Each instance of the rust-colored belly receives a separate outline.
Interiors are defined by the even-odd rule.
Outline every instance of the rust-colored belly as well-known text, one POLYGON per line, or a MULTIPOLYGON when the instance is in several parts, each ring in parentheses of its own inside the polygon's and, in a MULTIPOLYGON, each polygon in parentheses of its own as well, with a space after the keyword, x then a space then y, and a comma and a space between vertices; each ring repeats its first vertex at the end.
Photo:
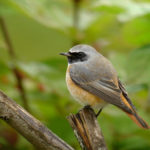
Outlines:
POLYGON ((105 104, 106 106, 106 102, 102 100, 98 97, 86 91, 75 84, 72 80, 70 76, 69 71, 70 66, 69 65, 66 73, 66 81, 68 89, 71 94, 77 101, 83 105, 89 105, 95 108, 99 108, 98 109, 104 106, 105 104))

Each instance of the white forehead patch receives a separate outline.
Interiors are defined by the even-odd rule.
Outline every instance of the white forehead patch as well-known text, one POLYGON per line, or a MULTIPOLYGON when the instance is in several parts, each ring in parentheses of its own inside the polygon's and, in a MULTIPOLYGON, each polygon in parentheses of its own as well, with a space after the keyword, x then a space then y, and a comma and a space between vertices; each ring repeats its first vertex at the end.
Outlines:
POLYGON ((73 47, 68 51, 73 52, 77 52, 75 53, 82 52, 86 52, 84 53, 88 52, 92 52, 96 51, 94 48, 88 45, 84 44, 79 44, 81 45, 77 45, 73 47))

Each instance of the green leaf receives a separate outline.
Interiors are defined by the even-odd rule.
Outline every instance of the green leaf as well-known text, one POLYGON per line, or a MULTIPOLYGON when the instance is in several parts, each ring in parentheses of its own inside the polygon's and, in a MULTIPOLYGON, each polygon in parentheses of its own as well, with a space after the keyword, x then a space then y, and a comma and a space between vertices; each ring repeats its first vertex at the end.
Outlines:
POLYGON ((144 44, 149 44, 150 42, 150 29, 149 31, 150 23, 150 15, 146 15, 144 16, 143 16, 136 18, 131 21, 128 22, 123 26, 122 31, 123 36, 124 40, 125 40, 129 43, 134 44, 137 46, 146 45, 144 44))
POLYGON ((84 37, 84 42, 86 42, 91 43, 101 38, 108 37, 106 36, 114 34, 115 30, 118 26, 117 27, 118 23, 115 16, 110 14, 106 14, 104 15, 99 15, 95 20, 91 22, 87 28, 85 29, 84 34, 85 34, 84 37), (110 25, 111 23, 111 27, 110 25))
POLYGON ((95 5, 95 8, 92 9, 101 13, 103 12, 108 13, 115 14, 119 14, 125 11, 124 9, 118 6, 108 6, 103 4, 101 5, 96 7, 95 5))
POLYGON ((128 81, 132 83, 143 84, 150 84, 150 45, 148 45, 137 49, 130 53, 128 58, 127 61, 127 68, 126 66, 128 77, 128 81))
MULTIPOLYGON (((53 3, 48 3, 48 1, 44 0, 45 1, 39 0, 29 0, 31 1, 25 0, 9 0, 9 6, 18 11, 21 12, 26 15, 34 19, 39 22, 48 27, 51 27, 56 29, 64 33, 67 33, 67 27, 70 27, 72 22, 71 16, 70 13, 69 13, 65 11, 66 7, 66 5, 64 8, 64 5, 61 5, 62 3, 58 1, 57 2, 53 1, 53 3)), ((68 11, 71 11, 68 9, 67 7, 68 11)), ((68 5, 70 4, 65 3, 68 5)))
POLYGON ((99 1, 96 1, 94 5, 92 5, 96 7, 101 6, 113 6, 118 7, 124 10, 125 10, 125 11, 118 15, 118 19, 123 22, 126 21, 128 21, 139 16, 140 16, 150 13, 150 6, 148 2, 147 3, 145 2, 135 2, 132 0, 125 0, 127 1, 121 0, 110 0, 108 1, 103 0, 99 1))

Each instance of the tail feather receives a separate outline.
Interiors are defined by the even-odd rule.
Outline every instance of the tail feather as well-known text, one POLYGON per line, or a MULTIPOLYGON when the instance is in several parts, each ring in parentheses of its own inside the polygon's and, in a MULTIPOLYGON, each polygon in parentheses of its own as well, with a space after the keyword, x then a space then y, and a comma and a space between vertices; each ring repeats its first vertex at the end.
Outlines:
POLYGON ((131 101, 128 97, 127 95, 121 95, 121 97, 125 105, 129 107, 131 109, 131 113, 127 112, 124 110, 131 119, 140 127, 146 129, 150 129, 150 127, 141 117, 140 118, 136 112, 136 110, 135 110, 133 105, 131 101), (125 96, 127 97, 124 97, 125 96))
POLYGON ((134 113, 132 114, 126 112, 129 117, 140 127, 146 129, 150 129, 150 127, 141 117, 140 118, 136 112, 132 112, 134 113))

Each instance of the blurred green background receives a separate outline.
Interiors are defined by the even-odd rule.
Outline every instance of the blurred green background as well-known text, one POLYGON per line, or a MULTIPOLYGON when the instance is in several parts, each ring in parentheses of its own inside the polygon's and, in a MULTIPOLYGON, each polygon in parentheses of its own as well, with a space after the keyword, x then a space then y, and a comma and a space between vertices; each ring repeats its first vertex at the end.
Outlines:
MULTIPOLYGON (((75 102, 68 92, 65 82, 65 73, 67 65, 67 60, 63 57, 59 56, 60 52, 68 51, 74 45, 80 43, 84 43, 92 45, 112 62, 118 72, 119 77, 125 85, 130 97, 135 105, 140 115, 150 124, 150 34, 150 0, 61 0, 0 0, 0 16, 5 26, 9 38, 13 48, 14 56, 10 55, 9 46, 5 39, 3 29, 0 27, 0 89, 22 106, 24 106, 21 94, 22 92, 26 95, 27 107, 31 114, 37 118, 54 132, 77 150, 80 149, 79 145, 66 118, 71 113, 76 113, 82 107, 75 102), (20 90, 14 69, 15 68, 19 77, 19 82, 23 85, 23 90, 20 90)), ((120 110, 114 106, 110 105, 104 109, 98 120, 100 124, 109 150, 150 150, 150 131, 141 129, 135 124, 120 110)), ((33 146, 20 135, 2 121, 0 121, 0 150, 34 150, 33 146)))

